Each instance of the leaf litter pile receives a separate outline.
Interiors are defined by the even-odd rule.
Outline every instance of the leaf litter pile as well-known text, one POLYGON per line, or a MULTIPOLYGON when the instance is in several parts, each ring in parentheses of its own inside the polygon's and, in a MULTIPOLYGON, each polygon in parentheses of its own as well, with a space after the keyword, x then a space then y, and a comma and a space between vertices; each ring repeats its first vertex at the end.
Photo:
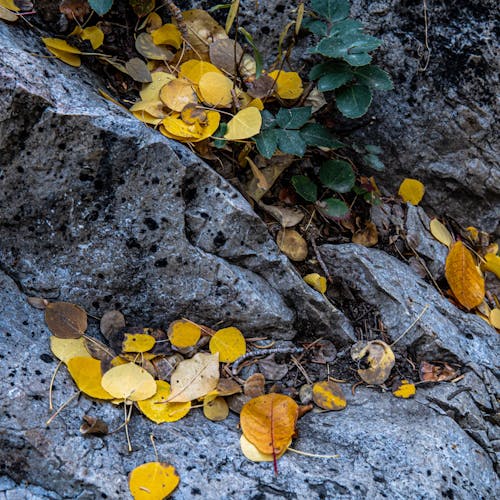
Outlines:
MULTIPOLYGON (((363 32, 360 23, 349 18, 348 0, 298 1, 294 21, 285 26, 277 44, 278 59, 266 69, 256 41, 238 22, 239 0, 214 6, 211 13, 197 9, 181 12, 172 1, 136 0, 117 2, 116 9, 133 9, 133 22, 121 38, 114 32, 123 28, 113 17, 101 19, 113 6, 112 0, 62 0, 59 7, 68 24, 66 37, 41 37, 49 54, 76 68, 86 60, 91 67, 99 66, 107 77, 108 91, 100 90, 102 96, 127 109, 136 118, 171 139, 185 143, 233 183, 262 216, 281 251, 296 264, 306 283, 327 299, 339 303, 334 284, 317 250, 317 243, 349 242, 379 248, 405 260, 418 254, 398 226, 387 228, 384 235, 370 218, 371 208, 382 204, 404 214, 406 204, 418 205, 425 196, 425 186, 417 179, 403 179, 397 196, 382 196, 373 176, 361 175, 364 168, 383 170, 379 146, 348 143, 342 135, 342 120, 360 117, 368 111, 372 90, 390 90, 392 83, 387 73, 371 63, 370 53, 380 42, 363 32), (332 58, 311 68, 308 82, 289 65, 291 53, 304 29, 322 37, 314 52, 332 58), (227 10, 224 26, 212 18, 227 10), (354 54, 347 42, 356 37, 354 54), (331 116, 339 117, 339 126, 332 125, 331 116)), ((103 436, 122 428, 130 451, 133 439, 127 426, 135 411, 159 426, 188 417, 191 411, 200 411, 213 423, 226 419, 231 411, 240 414, 240 450, 251 462, 270 461, 278 474, 278 459, 289 450, 300 426, 299 418, 306 412, 342 411, 348 405, 342 388, 349 382, 353 395, 358 384, 365 384, 400 398, 413 398, 419 385, 460 380, 462 367, 438 360, 423 360, 417 365, 392 349, 419 318, 391 344, 375 311, 346 311, 363 340, 340 352, 329 339, 315 339, 297 346, 275 347, 272 339, 247 338, 232 325, 217 331, 184 318, 172 322, 167 329, 129 327, 120 311, 109 311, 100 319, 101 339, 87 335, 87 313, 77 305, 30 297, 31 305, 44 310, 53 354, 65 365, 78 390, 71 399, 81 395, 123 407, 124 423, 112 432, 99 417, 83 415, 81 434, 103 436), (372 327, 353 317, 367 314, 377 323, 372 327)), ((476 227, 462 228, 452 220, 433 219, 425 230, 448 249, 444 277, 433 277, 425 266, 422 275, 459 308, 474 313, 500 331, 500 304, 498 296, 500 261, 498 245, 476 227)), ((158 460, 137 466, 129 475, 129 488, 134 498, 165 499, 177 486, 180 480, 173 466, 158 460)), ((30 1, 0 0, 0 19, 12 24, 35 13, 30 1)), ((65 402, 48 420, 48 425, 71 401, 65 402)), ((48 403, 52 411, 52 383, 48 403)), ((303 455, 322 457, 309 450, 303 455)))

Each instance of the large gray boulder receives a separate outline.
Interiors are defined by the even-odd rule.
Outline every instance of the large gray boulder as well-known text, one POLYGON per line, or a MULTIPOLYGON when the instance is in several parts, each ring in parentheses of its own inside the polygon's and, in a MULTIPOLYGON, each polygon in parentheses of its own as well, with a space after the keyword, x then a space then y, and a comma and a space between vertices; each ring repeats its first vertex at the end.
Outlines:
POLYGON ((183 316, 209 324, 233 324, 252 336, 269 334, 276 338, 292 338, 297 332, 318 331, 345 344, 352 336, 352 330, 344 317, 326 299, 306 285, 271 238, 265 226, 238 192, 186 148, 172 143, 97 94, 98 79, 81 68, 77 70, 32 54, 44 51, 38 38, 1 23, 0 30, 2 53, 0 64, 0 258, 1 266, 27 294, 74 301, 98 317, 112 307, 120 309, 135 322, 162 325, 183 316))

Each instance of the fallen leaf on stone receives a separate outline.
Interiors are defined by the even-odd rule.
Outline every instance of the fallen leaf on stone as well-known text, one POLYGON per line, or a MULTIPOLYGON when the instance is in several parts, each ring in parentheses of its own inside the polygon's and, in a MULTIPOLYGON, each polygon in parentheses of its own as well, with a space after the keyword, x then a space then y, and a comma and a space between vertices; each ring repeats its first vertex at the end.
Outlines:
POLYGON ((266 180, 266 187, 263 188, 259 186, 259 181, 254 176, 247 184, 246 189, 248 193, 255 201, 259 201, 264 195, 273 185, 286 168, 288 168, 293 162, 293 156, 289 155, 277 155, 268 160, 264 159, 261 157, 257 157, 256 162, 260 171, 266 180))
POLYGON ((128 75, 134 80, 141 83, 152 83, 152 77, 150 72, 147 66, 142 59, 138 58, 133 58, 125 63, 125 68, 128 75))
POLYGON ((307 242, 305 240, 298 232, 292 229, 283 229, 278 232, 277 237, 277 243, 280 250, 292 260, 295 261, 302 261, 306 259, 308 252, 307 242))
POLYGON ((15 0, 0 0, 0 6, 4 7, 4 8, 14 12, 19 12, 21 9, 18 7, 14 1, 15 0))
MULTIPOLYGON (((233 82, 226 76, 218 72, 206 72, 200 79, 198 83, 199 92, 202 99, 208 105, 216 107, 230 107, 233 102, 233 96, 232 92, 233 88, 233 82)), ((257 111, 260 117, 260 114, 257 109, 257 111)))
POLYGON ((248 94, 255 98, 259 98, 263 99, 272 93, 275 88, 275 83, 273 79, 267 75, 262 75, 257 79, 253 81, 248 83, 248 94))
POLYGON ((311 384, 305 384, 300 387, 299 392, 299 398, 301 403, 307 405, 305 404, 310 404, 313 400, 313 389, 311 384))
POLYGON ((198 99, 196 93, 193 88, 191 83, 187 79, 178 78, 169 82, 162 87, 160 93, 160 100, 173 111, 182 112, 186 106, 198 103, 198 99))
POLYGON ((78 49, 70 45, 65 41, 61 39, 53 38, 41 38, 47 49, 56 57, 71 66, 78 67, 81 65, 81 61, 80 57, 81 51, 78 49))
POLYGON ((173 53, 165 47, 156 45, 153 41, 152 36, 148 33, 143 32, 137 36, 135 43, 135 47, 138 53, 144 57, 144 58, 152 60, 169 61, 173 58, 173 53))
POLYGON ((242 434, 240 438, 240 446, 243 453, 245 457, 254 462, 272 462, 276 459, 279 459, 286 451, 290 445, 293 439, 290 439, 288 443, 279 454, 273 455, 272 453, 268 454, 263 453, 242 434))
POLYGON ((152 82, 148 84, 143 85, 142 89, 139 93, 142 101, 151 102, 160 100, 160 94, 161 88, 169 82, 175 79, 175 76, 169 73, 163 72, 158 71, 151 74, 152 82))
POLYGON ((171 402, 187 402, 204 396, 208 393, 216 388, 220 377, 219 372, 219 354, 214 354, 198 353, 190 359, 181 362, 176 368, 171 376, 171 384, 172 394, 167 401, 171 402))
POLYGON ((415 385, 411 383, 407 380, 403 379, 403 380, 397 382, 393 388, 392 392, 395 397, 407 399, 412 397, 416 394, 416 390, 415 385))
POLYGON ((298 224, 302 221, 304 217, 304 213, 299 209, 295 207, 292 208, 275 205, 267 205, 260 201, 259 206, 261 208, 272 216, 280 223, 283 228, 287 228, 292 227, 298 224))
POLYGON ((156 372, 155 378, 161 380, 170 380, 171 374, 179 363, 184 360, 183 356, 178 353, 168 356, 159 356, 151 360, 156 372))
POLYGON ((275 354, 270 354, 270 355, 258 361, 259 368, 262 374, 266 380, 271 380, 275 381, 283 379, 287 375, 288 371, 288 367, 286 363, 280 364, 275 361, 275 354))
POLYGON ((86 435, 96 435, 100 436, 108 434, 108 427, 106 423, 102 420, 92 416, 88 415, 84 415, 82 418, 82 423, 80 429, 81 434, 86 435))
POLYGON ((235 380, 227 378, 221 378, 219 381, 215 390, 216 394, 220 396, 227 396, 243 392, 242 391, 242 388, 235 380))
POLYGON ((47 305, 45 309, 45 320, 49 329, 54 336, 61 338, 78 338, 84 335, 87 328, 87 314, 84 309, 74 304, 65 302, 54 302, 47 305))
POLYGON ((500 308, 496 308, 492 309, 489 315, 489 321, 491 325, 495 328, 500 330, 500 308))
POLYGON ((430 363, 426 361, 422 361, 420 364, 419 373, 421 380, 427 382, 437 382, 450 381, 454 379, 458 376, 458 370, 455 369, 446 362, 439 362, 430 363))
POLYGON ((59 338, 55 336, 50 336, 50 345, 52 353, 60 360, 66 364, 71 359, 77 357, 92 357, 86 347, 85 339, 82 337, 75 339, 71 339, 59 338))
POLYGON ((217 331, 210 340, 209 347, 211 353, 214 354, 219 353, 219 361, 225 363, 231 363, 246 353, 246 342, 244 337, 238 329, 234 327, 229 327, 217 331))
POLYGON ((314 343, 314 358, 311 359, 312 362, 322 364, 332 363, 336 359, 337 355, 337 350, 332 342, 326 339, 322 339, 314 343))
POLYGON ((196 345, 201 336, 201 327, 195 323, 184 319, 173 321, 170 325, 167 332, 168 337, 172 345, 178 348, 187 348, 196 345))
POLYGON ((453 237, 444 224, 443 224, 437 219, 432 219, 430 222, 430 231, 434 238, 444 245, 450 247, 453 242, 453 237))
POLYGON ((237 73, 236 69, 243 57, 243 50, 237 41, 227 38, 217 40, 210 44, 209 51, 210 61, 221 70, 233 76, 237 73))
POLYGON ((129 488, 134 500, 162 500, 166 498, 175 490, 178 485, 180 480, 173 466, 162 462, 148 462, 137 467, 130 472, 129 477, 129 488))
POLYGON ((245 395, 251 397, 249 398, 254 398, 265 394, 265 376, 261 373, 256 373, 247 378, 244 384, 243 389, 245 395))
POLYGON ((46 299, 38 297, 27 297, 27 302, 33 307, 40 310, 45 310, 47 306, 50 302, 46 299))
POLYGON ((191 402, 175 403, 177 402, 166 402, 171 393, 171 389, 170 384, 162 380, 157 380, 156 383, 157 388, 155 393, 152 397, 137 402, 138 407, 147 418, 158 424, 166 422, 174 422, 183 418, 191 410, 191 402))
POLYGON ((364 366, 360 368, 357 371, 362 380, 368 384, 379 385, 383 384, 388 378, 395 363, 395 357, 391 347, 381 340, 374 340, 367 342, 363 341, 355 343, 351 348, 351 356, 353 360, 358 362, 358 366, 364 366))
POLYGON ((312 390, 313 400, 316 405, 326 410, 336 410, 334 411, 343 410, 347 404, 342 389, 339 384, 331 380, 327 380, 318 382, 313 385, 312 390))
POLYGON ((102 387, 112 395, 112 397, 132 401, 139 401, 150 398, 156 393, 157 387, 154 378, 144 369, 133 363, 129 363, 113 367, 102 376, 102 387))
POLYGON ((362 245, 366 247, 371 247, 375 246, 378 242, 378 232, 376 227, 374 223, 370 221, 366 221, 364 229, 358 229, 354 234, 352 238, 353 243, 362 245))
POLYGON ((490 272, 495 273, 496 277, 500 279, 500 256, 493 253, 486 253, 484 256, 485 263, 483 265, 483 269, 490 272))
POLYGON ((415 179, 407 178, 402 181, 402 182, 399 188, 398 193, 404 202, 408 202, 415 206, 419 204, 423 197, 425 192, 425 188, 423 184, 419 181, 415 179))
POLYGON ((175 25, 171 24, 166 24, 151 32, 151 36, 154 44, 159 45, 166 45, 179 49, 181 45, 182 41, 181 33, 175 25))
POLYGON ((451 247, 446 260, 445 269, 445 276, 455 297, 465 308, 470 310, 478 305, 483 301, 485 294, 485 286, 484 279, 480 271, 477 267, 471 252, 465 246, 462 241, 457 241, 451 247))
POLYGON ((257 135, 260 131, 262 124, 262 117, 260 111, 255 106, 250 106, 239 111, 227 124, 227 131, 224 135, 224 139, 229 140, 243 140, 257 135))
POLYGON ((303 94, 303 85, 300 76, 295 72, 288 72, 281 70, 276 70, 269 73, 268 76, 274 79, 276 82, 275 90, 277 95, 283 99, 297 99, 303 94))
POLYGON ((103 362, 102 367, 103 373, 109 369, 109 365, 111 365, 112 361, 116 356, 116 354, 113 349, 96 339, 92 337, 84 337, 85 347, 92 357, 103 362))
POLYGON ((288 447, 292 438, 295 433, 295 428, 298 417, 298 406, 293 399, 285 395, 273 393, 257 397, 251 400, 243 407, 240 417, 240 423, 244 435, 261 453, 273 455, 274 459, 288 447))
POLYGON ((206 418, 212 421, 222 421, 226 419, 229 414, 229 409, 228 405, 223 397, 219 396, 213 397, 209 396, 205 396, 203 403, 203 412, 206 418))
POLYGON ((104 34, 102 30, 97 26, 90 26, 83 29, 79 35, 82 40, 88 40, 91 44, 92 48, 95 50, 99 48, 103 44, 104 40, 104 34))
POLYGON ((68 360, 67 364, 68 370, 79 390, 91 397, 99 399, 113 399, 114 396, 108 392, 106 390, 102 385, 101 362, 90 357, 76 357, 68 360))
POLYGON ((16 22, 18 19, 18 15, 16 14, 12 11, 0 5, 0 19, 11 22, 16 22))
POLYGON ((125 327, 125 319, 123 315, 120 311, 114 310, 109 311, 105 312, 100 321, 100 330, 104 337, 109 340, 112 335, 116 335, 121 329, 125 327))
POLYGON ((129 333, 125 333, 124 338, 122 342, 122 353, 145 353, 153 348, 156 342, 156 340, 151 335, 142 333, 137 334, 129 333))
POLYGON ((305 276, 304 277, 304 281, 309 285, 319 292, 323 294, 326 292, 327 286, 326 278, 322 276, 317 273, 311 273, 305 276))
POLYGON ((226 400, 231 411, 236 412, 234 413, 240 414, 242 409, 245 404, 249 402, 252 398, 244 394, 233 394, 235 395, 228 396, 226 400))

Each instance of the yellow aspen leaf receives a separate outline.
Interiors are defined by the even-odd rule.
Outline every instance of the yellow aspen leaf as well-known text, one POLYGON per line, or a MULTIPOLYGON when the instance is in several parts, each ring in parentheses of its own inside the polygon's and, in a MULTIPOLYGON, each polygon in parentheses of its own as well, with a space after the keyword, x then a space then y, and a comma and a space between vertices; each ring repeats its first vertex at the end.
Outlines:
POLYGON ((183 63, 180 67, 179 72, 179 76, 187 79, 193 83, 193 84, 198 85, 200 80, 204 74, 210 72, 214 72, 223 75, 223 73, 215 66, 209 62, 192 59, 183 63))
POLYGON ((198 353, 190 359, 180 362, 174 371, 171 376, 171 384, 172 394, 167 401, 171 402, 187 402, 204 396, 216 388, 220 377, 219 370, 219 358, 218 354, 198 353))
POLYGON ((152 81, 153 82, 143 85, 142 90, 138 93, 143 101, 160 101, 160 91, 162 87, 171 81, 175 79, 175 76, 169 73, 159 71, 151 73, 152 81))
POLYGON ((80 67, 81 63, 80 55, 71 53, 61 50, 55 48, 47 47, 47 48, 54 56, 62 61, 67 64, 74 67, 80 67))
POLYGON ((483 269, 490 272, 495 273, 496 277, 500 279, 500 256, 499 256, 494 253, 487 253, 484 257, 485 262, 483 265, 483 269))
POLYGON ((500 308, 495 308, 490 311, 489 317, 489 321, 491 325, 495 328, 500 330, 500 308))
POLYGON ((42 38, 42 40, 48 49, 54 49, 65 52, 73 54, 81 54, 80 50, 70 45, 64 40, 56 38, 42 38))
POLYGON ((229 327, 217 331, 210 340, 209 347, 212 354, 219 353, 219 361, 225 363, 231 363, 246 353, 246 342, 244 337, 238 329, 234 327, 229 327))
POLYGON ((124 365, 129 363, 129 361, 120 356, 115 356, 111 361, 110 363, 112 367, 114 367, 124 365))
POLYGON ((154 378, 144 369, 133 363, 128 363, 111 368, 102 376, 102 387, 111 394, 113 398, 125 399, 131 401, 138 401, 150 398, 156 393, 157 387, 154 378))
POLYGON ((358 369, 357 372, 361 379, 368 384, 379 385, 383 384, 388 378, 395 363, 395 357, 391 347, 381 340, 374 340, 368 342, 362 341, 355 343, 351 348, 351 356, 353 360, 369 367, 361 369, 358 369))
POLYGON ((157 45, 168 45, 174 47, 175 49, 179 49, 181 45, 182 41, 181 33, 175 25, 171 24, 166 24, 157 29, 151 32, 153 42, 157 45))
POLYGON ((156 342, 155 338, 150 335, 146 334, 141 334, 125 333, 124 338, 122 342, 122 351, 125 353, 144 353, 152 349, 156 342))
POLYGON ((142 110, 137 110, 139 111, 133 111, 132 114, 139 120, 144 123, 156 126, 162 123, 162 118, 157 118, 146 111, 142 110))
POLYGON ((261 452, 265 454, 271 454, 275 457, 285 450, 289 445, 290 441, 295 433, 295 428, 298 417, 299 409, 297 403, 288 396, 276 393, 272 393, 252 399, 243 406, 240 416, 240 422, 243 433, 248 440, 261 452))
POLYGON ((137 467, 130 472, 129 477, 129 488, 134 500, 162 500, 166 498, 175 490, 178 485, 180 480, 173 466, 162 462, 148 462, 137 467))
POLYGON ((396 388, 392 391, 394 396, 407 399, 412 397, 416 394, 416 390, 415 385, 411 383, 407 380, 403 379, 400 384, 398 384, 396 388))
POLYGON ((472 254, 461 241, 457 241, 451 247, 446 260, 445 269, 445 276, 454 295, 460 304, 469 310, 479 305, 483 301, 485 294, 485 286, 484 279, 480 271, 477 267, 472 254))
POLYGON ((179 115, 173 115, 162 120, 162 127, 159 128, 161 132, 168 137, 183 140, 189 142, 198 142, 208 138, 217 130, 220 120, 220 114, 215 111, 206 111, 206 121, 203 123, 198 122, 193 124, 188 124, 183 121, 179 115))
POLYGON ((276 81, 276 94, 283 99, 297 99, 303 94, 303 85, 300 76, 295 72, 288 72, 281 70, 276 70, 269 73, 268 76, 272 78, 276 81))
POLYGON ((67 365, 69 371, 79 390, 91 397, 99 399, 113 399, 113 396, 103 388, 102 384, 101 365, 100 361, 90 357, 76 357, 68 360, 67 365))
POLYGON ((198 100, 196 93, 193 88, 191 83, 186 79, 178 78, 169 82, 162 87, 160 93, 160 97, 161 101, 174 111, 180 112, 189 104, 196 104, 198 100))
POLYGON ((304 238, 296 231, 292 229, 281 229, 277 235, 277 243, 280 250, 292 260, 295 261, 302 261, 306 259, 308 252, 307 244, 304 238))
POLYGON ((478 240, 479 236, 479 230, 476 228, 472 226, 470 226, 465 229, 468 231, 468 232, 472 241, 476 242, 478 240))
POLYGON ((404 202, 408 202, 415 206, 419 204, 423 197, 425 192, 425 188, 423 184, 419 181, 415 179, 407 178, 401 182, 398 192, 399 196, 403 199, 404 202))
POLYGON ((313 400, 316 405, 326 410, 343 410, 347 405, 345 397, 339 384, 331 380, 325 380, 314 384, 312 390, 313 400))
POLYGON ((146 417, 158 424, 166 422, 173 422, 181 419, 191 410, 191 402, 177 403, 167 401, 171 393, 170 385, 167 381, 156 380, 157 390, 155 394, 150 398, 137 402, 138 407, 146 417))
POLYGON ((226 76, 217 72, 207 72, 201 76, 198 84, 200 95, 203 101, 209 105, 216 107, 230 107, 233 102, 233 96, 232 92, 233 88, 233 82, 226 76))
POLYGON ((264 109, 264 105, 261 99, 260 98, 256 98, 252 100, 247 104, 247 107, 254 107, 261 111, 264 109))
POLYGON ((146 31, 150 33, 158 29, 162 26, 163 22, 161 16, 155 12, 151 12, 146 18, 143 25, 142 27, 141 25, 140 29, 144 26, 146 29, 146 31))
POLYGON ((94 50, 99 48, 103 44, 104 40, 104 34, 102 30, 97 26, 91 26, 83 29, 80 35, 81 39, 90 41, 91 45, 94 50))
POLYGON ((20 8, 15 4, 14 0, 0 0, 0 6, 11 11, 18 12, 20 11, 20 8))
POLYGON ((247 439, 243 433, 240 438, 240 446, 243 453, 246 458, 254 462, 271 462, 275 460, 280 458, 286 451, 290 445, 293 439, 290 439, 288 444, 280 453, 275 456, 271 453, 272 454, 266 454, 259 451, 258 448, 247 439))
POLYGON ((312 273, 305 276, 304 277, 304 281, 319 292, 323 294, 326 292, 327 286, 326 278, 322 276, 317 273, 312 273))
POLYGON ((82 308, 74 304, 65 302, 54 302, 48 304, 45 309, 45 320, 48 327, 53 335, 60 338, 73 339, 83 336, 87 328, 87 314, 82 308))
POLYGON ((227 403, 223 397, 219 396, 213 398, 205 396, 203 403, 203 412, 206 418, 212 421, 222 421, 226 419, 229 414, 229 408, 227 403))
POLYGON ((198 342, 201 336, 201 327, 193 322, 182 319, 171 323, 168 329, 167 334, 171 344, 178 348, 185 348, 193 346, 198 342))
POLYGON ((67 364, 70 359, 78 357, 92 357, 85 346, 86 344, 85 339, 82 337, 75 339, 58 338, 58 337, 52 335, 50 338, 50 347, 52 352, 58 359, 67 364))
POLYGON ((250 106, 239 111, 227 124, 227 131, 224 137, 227 140, 243 140, 257 135, 260 131, 262 124, 262 117, 258 107, 250 106))
POLYGON ((10 10, 0 5, 0 19, 2 19, 9 22, 16 22, 18 19, 18 15, 13 12, 10 10))
POLYGON ((129 109, 135 116, 135 112, 139 112, 144 111, 148 115, 152 117, 162 119, 166 117, 168 113, 162 101, 158 100, 159 101, 138 101, 129 109))
POLYGON ((437 219, 432 219, 430 222, 430 231, 434 238, 444 245, 450 247, 453 242, 453 237, 444 224, 443 224, 437 219))

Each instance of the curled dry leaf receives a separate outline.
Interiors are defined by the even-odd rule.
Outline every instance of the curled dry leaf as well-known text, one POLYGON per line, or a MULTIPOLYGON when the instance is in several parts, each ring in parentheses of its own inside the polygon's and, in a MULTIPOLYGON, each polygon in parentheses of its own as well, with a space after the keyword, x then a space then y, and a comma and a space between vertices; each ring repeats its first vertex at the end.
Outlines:
POLYGON ((174 402, 187 402, 204 396, 216 388, 220 377, 219 372, 219 358, 218 354, 214 354, 198 353, 190 359, 181 362, 176 368, 171 376, 171 382, 172 394, 167 401, 174 402))
POLYGON ((395 357, 391 347, 381 340, 374 340, 367 342, 364 341, 355 343, 351 349, 351 356, 353 360, 358 362, 358 365, 366 366, 366 368, 359 368, 357 371, 362 380, 368 384, 379 385, 384 383, 388 378, 395 363, 395 357))
POLYGON ((378 232, 376 227, 374 223, 370 221, 367 221, 364 228, 357 230, 354 234, 352 238, 352 242, 358 244, 362 245, 366 247, 371 247, 375 246, 378 242, 378 232))
POLYGON ((336 410, 334 411, 342 410, 346 407, 347 403, 342 389, 339 384, 331 380, 325 380, 314 384, 312 388, 312 394, 314 402, 317 406, 326 410, 336 410))
POLYGON ((108 434, 108 425, 102 420, 92 416, 88 415, 84 415, 82 418, 82 423, 80 429, 81 434, 86 435, 96 435, 100 436, 108 434))
POLYGON ((150 462, 141 465, 132 470, 129 475, 129 488, 134 500, 158 500, 167 498, 177 487, 180 480, 174 467, 168 464, 160 462, 150 462))
POLYGON ((298 406, 293 399, 285 395, 273 393, 257 397, 251 400, 243 407, 240 417, 240 422, 243 433, 248 440, 262 453, 277 456, 286 449, 295 433, 295 428, 298 417, 298 406))
POLYGON ((311 384, 305 384, 300 387, 299 392, 299 398, 301 403, 304 404, 310 404, 313 400, 313 388, 311 384))
POLYGON ((160 356, 155 358, 151 361, 155 369, 156 373, 155 378, 162 380, 170 380, 171 374, 179 363, 184 360, 183 356, 178 353, 168 356, 160 356))
POLYGON ((483 301, 485 294, 485 286, 484 279, 474 260, 472 254, 461 241, 457 241, 451 247, 446 260, 445 269, 445 276, 454 295, 460 303, 462 305, 469 310, 479 305, 483 301))
POLYGON ((254 398, 265 394, 265 376, 261 373, 256 373, 252 375, 245 381, 243 389, 245 395, 251 397, 249 398, 254 398))
POLYGON ((302 261, 306 259, 308 252, 307 242, 305 240, 298 232, 292 229, 283 229, 278 232, 277 237, 277 243, 280 250, 292 260, 295 261, 302 261))
POLYGON ((100 321, 100 330, 104 337, 108 340, 111 336, 115 334, 125 327, 125 319, 123 315, 120 311, 114 310, 109 311, 105 312, 100 321))
POLYGON ((420 365, 419 371, 420 379, 426 382, 437 382, 450 381, 454 379, 458 376, 458 370, 454 369, 452 366, 445 362, 438 362, 430 363, 426 361, 422 361, 420 365))
POLYGON ((326 278, 322 276, 317 273, 311 273, 305 276, 304 277, 304 281, 309 285, 319 292, 323 294, 326 292, 327 286, 326 278))
POLYGON ((74 304, 65 302, 55 302, 47 305, 45 309, 45 320, 49 329, 54 336, 61 338, 79 338, 84 334, 87 328, 87 314, 84 309, 74 304))
POLYGON ((45 310, 47 306, 50 302, 46 299, 38 297, 27 297, 27 302, 33 307, 37 309, 44 310, 45 310))

